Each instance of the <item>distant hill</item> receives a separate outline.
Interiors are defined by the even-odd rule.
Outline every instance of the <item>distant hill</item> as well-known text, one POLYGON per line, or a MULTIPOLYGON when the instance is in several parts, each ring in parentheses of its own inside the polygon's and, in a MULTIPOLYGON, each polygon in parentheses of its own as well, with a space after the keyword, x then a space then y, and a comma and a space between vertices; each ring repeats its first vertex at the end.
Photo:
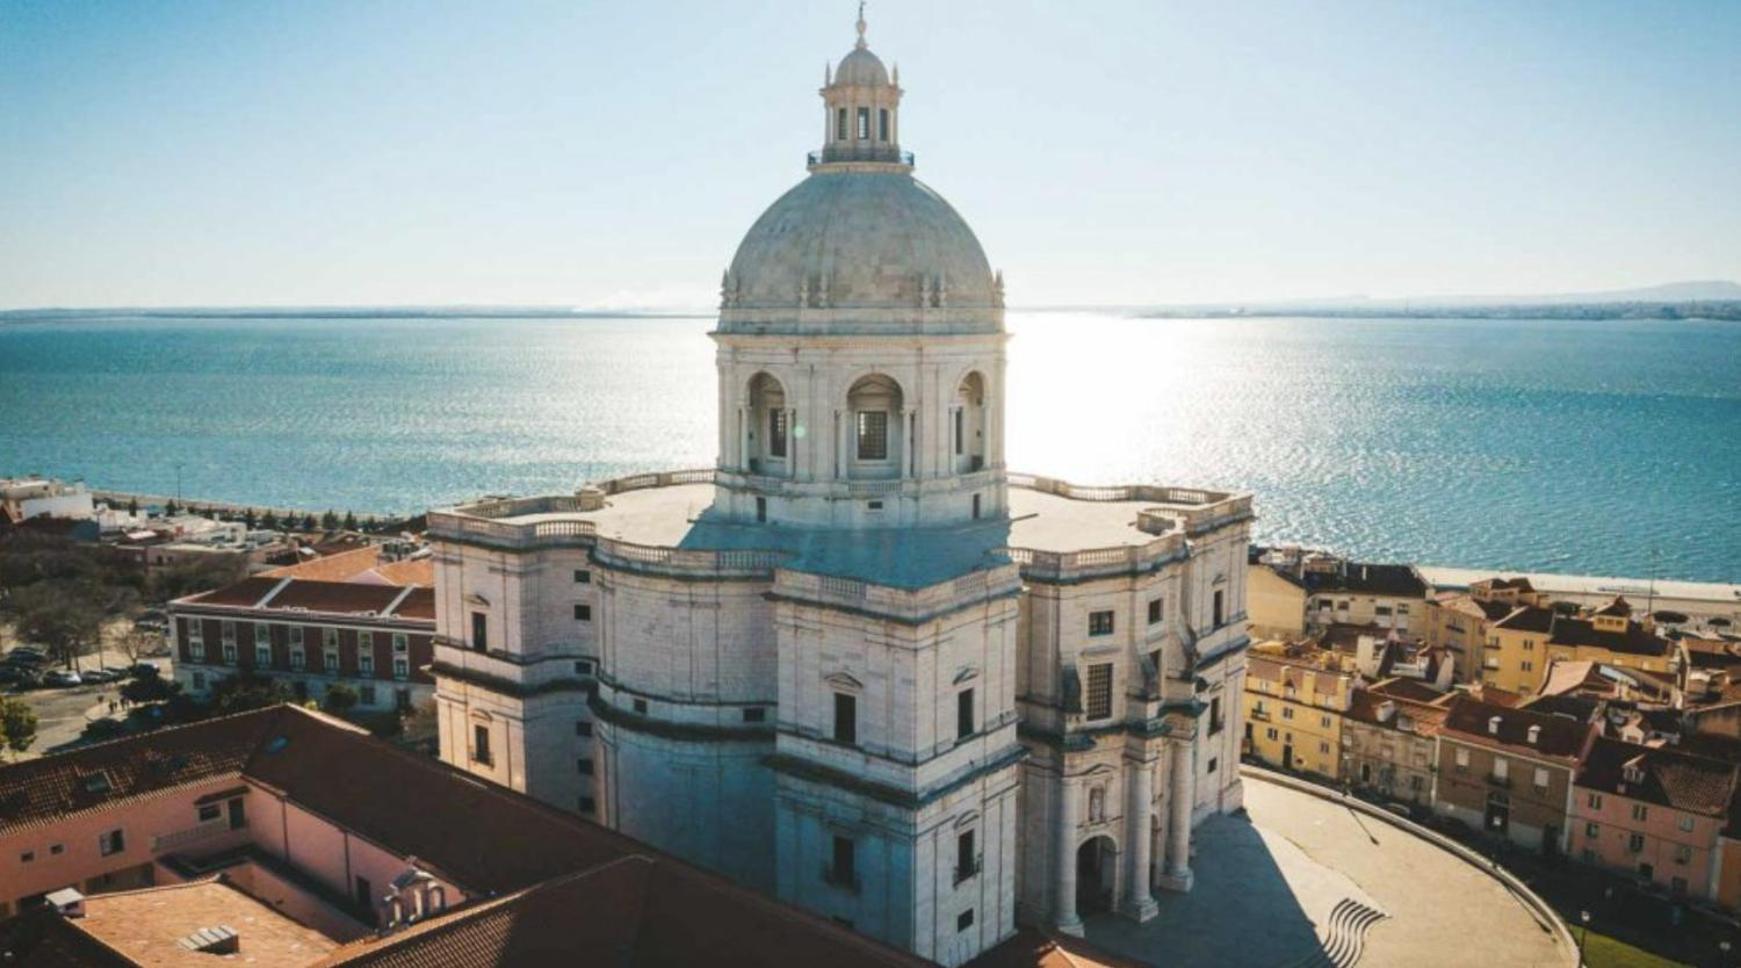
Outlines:
POLYGON ((1579 293, 1515 295, 1452 295, 1391 299, 1374 299, 1362 296, 1277 301, 1163 306, 1133 310, 1134 315, 1145 317, 1308 316, 1342 316, 1434 318, 1514 318, 1537 317, 1570 318, 1710 319, 1741 320, 1741 284, 1726 280, 1676 282, 1642 288, 1579 293))

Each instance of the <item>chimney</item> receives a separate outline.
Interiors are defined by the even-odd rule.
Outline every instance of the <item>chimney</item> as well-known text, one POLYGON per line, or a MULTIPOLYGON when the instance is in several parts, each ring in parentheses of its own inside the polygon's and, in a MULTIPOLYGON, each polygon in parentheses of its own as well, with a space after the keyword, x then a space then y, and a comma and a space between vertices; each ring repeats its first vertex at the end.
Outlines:
POLYGON ((58 913, 67 918, 72 919, 82 918, 85 913, 85 896, 77 890, 69 887, 46 894, 45 899, 58 913))
POLYGON ((218 925, 211 927, 202 928, 178 940, 178 944, 191 952, 218 955, 235 954, 239 952, 239 934, 232 928, 226 925, 218 925))
POLYGON ((1501 717, 1496 715, 1491 717, 1488 722, 1488 730, 1491 735, 1497 735, 1501 724, 1501 717))
POLYGON ((1389 700, 1385 700, 1378 707, 1376 711, 1377 720, 1381 723, 1388 723, 1394 718, 1396 711, 1396 705, 1394 701, 1389 700))

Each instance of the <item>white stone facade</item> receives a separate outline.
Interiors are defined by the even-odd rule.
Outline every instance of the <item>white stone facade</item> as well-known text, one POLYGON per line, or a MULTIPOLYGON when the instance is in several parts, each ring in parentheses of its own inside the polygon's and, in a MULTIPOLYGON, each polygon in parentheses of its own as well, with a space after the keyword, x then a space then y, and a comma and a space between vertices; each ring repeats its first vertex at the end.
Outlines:
POLYGON ((1081 907, 1106 903, 1140 919, 1154 914, 1149 888, 1189 889, 1189 830, 1200 817, 1240 805, 1237 767, 1249 497, 1153 486, 1083 488, 1005 470, 1003 290, 966 222, 913 176, 897 140, 900 87, 864 45, 861 41, 823 88, 828 135, 805 180, 757 221, 724 278, 718 330, 719 460, 715 468, 606 481, 569 496, 496 501, 430 513, 430 537, 438 552, 436 672, 444 760, 561 806, 949 966, 963 963, 1013 934, 1019 918, 1079 931, 1081 907), (1096 877, 1108 890, 1077 890, 1096 877))

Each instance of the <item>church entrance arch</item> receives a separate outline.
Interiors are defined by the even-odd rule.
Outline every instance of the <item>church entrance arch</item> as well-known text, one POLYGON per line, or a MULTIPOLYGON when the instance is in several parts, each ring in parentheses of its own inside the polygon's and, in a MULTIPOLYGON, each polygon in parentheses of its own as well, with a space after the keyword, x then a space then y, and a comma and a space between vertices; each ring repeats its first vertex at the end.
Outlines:
POLYGON ((1099 834, 1080 844, 1077 853, 1077 912, 1081 916, 1112 910, 1117 886, 1118 850, 1113 838, 1099 834))

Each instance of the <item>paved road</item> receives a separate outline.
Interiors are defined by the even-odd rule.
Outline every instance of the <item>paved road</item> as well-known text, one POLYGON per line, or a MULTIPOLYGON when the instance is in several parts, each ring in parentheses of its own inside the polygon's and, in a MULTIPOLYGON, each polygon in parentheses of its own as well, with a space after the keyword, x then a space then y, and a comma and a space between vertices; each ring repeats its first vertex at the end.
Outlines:
POLYGON ((1143 925, 1108 913, 1087 919, 1087 940, 1105 949, 1156 964, 1284 966, 1303 963, 1323 942, 1332 908, 1347 898, 1388 914, 1367 932, 1362 965, 1428 968, 1476 965, 1566 968, 1574 958, 1500 882, 1437 846, 1395 826, 1337 804, 1249 776, 1244 781, 1248 817, 1228 816, 1205 820, 1195 836, 1195 888, 1187 895, 1159 893, 1160 915, 1143 925))
MULTIPOLYGON (((118 698, 122 682, 63 688, 40 688, 19 692, 6 691, 5 696, 22 698, 38 715, 38 735, 32 746, 23 754, 22 759, 38 756, 78 740, 90 719, 108 714, 107 701, 118 698)), ((119 653, 109 652, 100 657, 102 663, 112 668, 125 666, 131 661, 119 653)), ((147 660, 157 665, 164 676, 174 676, 170 657, 152 657, 147 660)), ((80 667, 90 668, 98 666, 98 657, 81 658, 80 667)))

